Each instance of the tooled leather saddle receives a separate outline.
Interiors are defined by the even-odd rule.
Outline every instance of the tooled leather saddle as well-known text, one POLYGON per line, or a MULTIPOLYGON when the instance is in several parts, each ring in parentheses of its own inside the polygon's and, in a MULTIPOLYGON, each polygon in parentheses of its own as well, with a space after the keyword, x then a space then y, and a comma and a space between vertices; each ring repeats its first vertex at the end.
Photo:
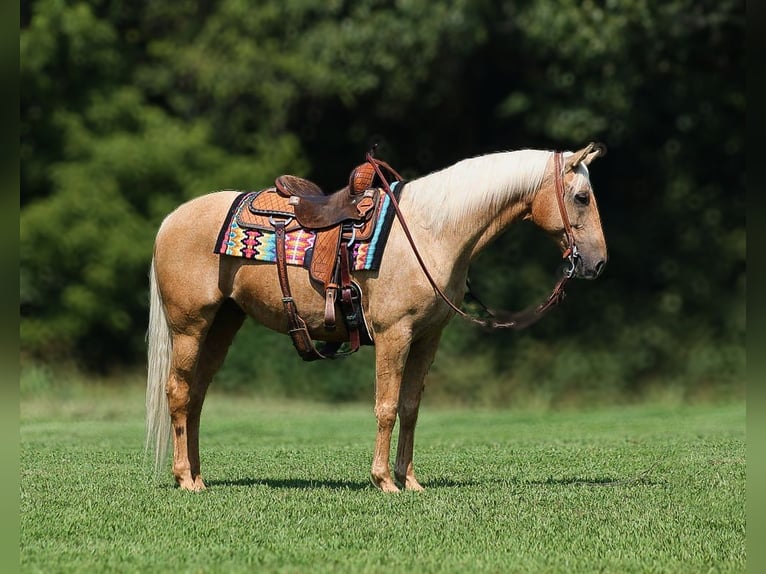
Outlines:
POLYGON ((370 238, 374 230, 380 189, 375 187, 376 173, 372 163, 363 163, 351 171, 348 184, 338 191, 327 193, 311 181, 293 175, 282 175, 276 179, 275 186, 256 193, 240 213, 239 225, 274 232, 276 240, 276 262, 283 302, 289 325, 288 332, 299 355, 305 360, 343 357, 355 352, 363 344, 373 344, 363 317, 360 288, 351 278, 350 245, 355 241, 364 241, 370 238), (324 328, 330 331, 337 329, 336 306, 340 309, 348 335, 348 350, 340 351, 342 343, 329 342, 318 348, 311 339, 305 322, 299 315, 289 287, 285 242, 286 234, 301 228, 316 233, 310 258, 309 273, 312 281, 325 295, 324 328))

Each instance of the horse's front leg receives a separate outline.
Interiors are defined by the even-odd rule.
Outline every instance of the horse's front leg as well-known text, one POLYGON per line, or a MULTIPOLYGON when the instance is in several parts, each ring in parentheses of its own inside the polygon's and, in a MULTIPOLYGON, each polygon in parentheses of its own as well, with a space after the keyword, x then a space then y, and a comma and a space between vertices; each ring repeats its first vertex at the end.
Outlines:
POLYGON ((398 483, 404 486, 407 490, 420 491, 424 490, 415 477, 413 463, 414 436, 424 384, 424 379, 434 359, 441 335, 440 331, 420 339, 412 343, 405 367, 399 403, 399 437, 395 467, 395 476, 398 483))
POLYGON ((389 462, 392 433, 396 420, 403 373, 410 345, 408 329, 394 329, 381 334, 376 334, 376 366, 375 411, 377 422, 377 434, 371 472, 371 479, 374 485, 385 492, 398 492, 399 488, 395 484, 391 475, 389 462))

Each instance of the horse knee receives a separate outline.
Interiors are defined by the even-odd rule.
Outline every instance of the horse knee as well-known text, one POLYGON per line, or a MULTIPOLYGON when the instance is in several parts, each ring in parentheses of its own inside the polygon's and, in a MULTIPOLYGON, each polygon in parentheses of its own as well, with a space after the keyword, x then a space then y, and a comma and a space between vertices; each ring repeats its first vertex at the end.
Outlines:
POLYGON ((397 415, 397 404, 385 403, 375 407, 375 413, 378 423, 379 428, 384 429, 392 429, 395 424, 397 415))

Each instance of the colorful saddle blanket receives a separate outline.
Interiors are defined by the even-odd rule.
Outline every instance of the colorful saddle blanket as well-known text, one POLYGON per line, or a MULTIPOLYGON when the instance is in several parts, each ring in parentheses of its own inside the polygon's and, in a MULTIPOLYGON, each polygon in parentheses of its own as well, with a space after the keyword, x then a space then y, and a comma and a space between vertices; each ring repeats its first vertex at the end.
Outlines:
MULTIPOLYGON (((276 238, 273 232, 241 226, 238 222, 240 212, 247 207, 252 196, 259 192, 243 192, 235 198, 219 233, 214 253, 267 262, 276 262, 276 238)), ((352 269, 357 270, 378 270, 395 214, 395 211, 387 194, 381 192, 378 197, 379 207, 374 229, 369 240, 354 242, 352 246, 352 269)), ((287 264, 308 267, 316 237, 316 231, 299 228, 288 232, 286 236, 286 248, 287 264)), ((403 186, 400 182, 393 182, 390 187, 398 201, 403 186)))

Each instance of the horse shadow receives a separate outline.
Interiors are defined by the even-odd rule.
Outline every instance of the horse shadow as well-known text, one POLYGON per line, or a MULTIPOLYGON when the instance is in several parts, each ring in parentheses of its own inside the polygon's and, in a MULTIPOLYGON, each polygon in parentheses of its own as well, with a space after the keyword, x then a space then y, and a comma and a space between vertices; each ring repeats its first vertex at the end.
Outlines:
POLYGON ((288 478, 242 478, 236 479, 205 480, 208 487, 254 487, 263 486, 274 489, 299 490, 312 490, 319 489, 342 490, 358 491, 373 487, 370 481, 327 480, 323 480, 288 478))
MULTIPOLYGON (((665 481, 657 480, 644 476, 621 478, 610 476, 601 476, 591 477, 573 476, 530 480, 518 477, 504 478, 468 479, 436 478, 422 483, 426 489, 451 489, 511 485, 517 487, 549 487, 572 486, 601 487, 636 486, 656 486, 665 484, 665 481)), ((274 489, 297 490, 316 490, 320 489, 358 491, 375 489, 371 481, 335 480, 322 480, 290 478, 262 478, 250 478, 209 480, 205 483, 210 487, 266 487, 274 489)))
POLYGON ((458 480, 445 478, 435 479, 424 484, 425 487, 442 488, 459 488, 495 485, 509 485, 520 487, 586 486, 601 487, 630 486, 634 485, 653 486, 666 484, 666 481, 652 479, 645 476, 622 478, 610 476, 587 477, 573 476, 571 477, 550 477, 543 479, 528 479, 516 477, 504 478, 490 478, 479 480, 472 479, 458 480))

